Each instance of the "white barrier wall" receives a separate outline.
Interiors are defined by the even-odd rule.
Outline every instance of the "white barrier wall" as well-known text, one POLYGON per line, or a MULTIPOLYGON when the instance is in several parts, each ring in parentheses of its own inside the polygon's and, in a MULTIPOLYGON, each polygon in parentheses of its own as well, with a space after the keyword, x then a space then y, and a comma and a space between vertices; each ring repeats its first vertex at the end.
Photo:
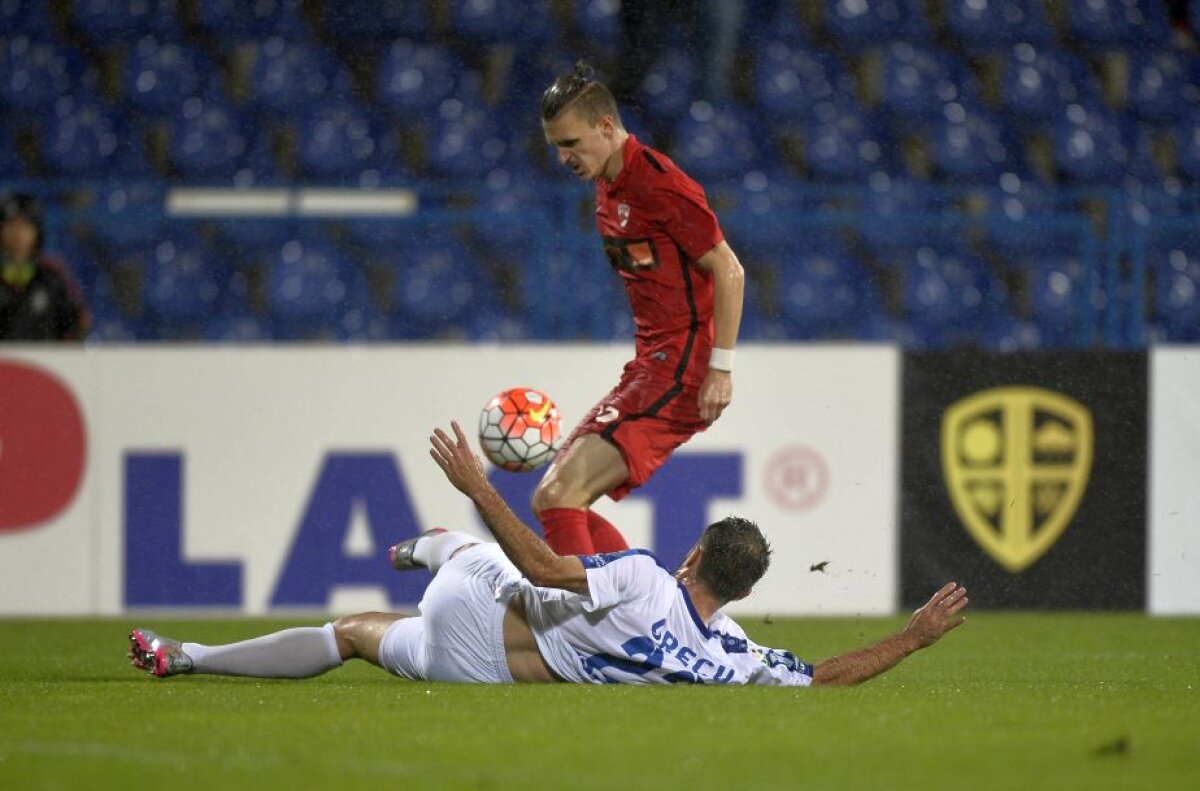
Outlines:
POLYGON ((1151 356, 1151 419, 1148 566, 1148 610, 1157 614, 1200 614, 1200 347, 1163 348, 1155 349, 1151 356))
MULTIPOLYGON (((411 607, 419 598, 424 575, 389 572, 385 557, 387 544, 438 524, 486 535, 472 507, 444 479, 427 454, 429 430, 456 418, 473 430, 479 407, 505 386, 534 385, 556 398, 568 429, 617 379, 629 348, 585 346, 427 346, 393 347, 161 347, 60 349, 26 346, 0 350, 0 614, 111 614, 141 608, 230 610, 254 615, 296 608, 337 612, 370 607, 411 607)), ((898 354, 894 349, 834 346, 740 348, 733 404, 714 428, 684 446, 648 486, 618 504, 605 499, 597 505, 636 546, 650 546, 667 563, 676 563, 706 522, 734 512, 758 520, 775 548, 772 570, 740 612, 791 614, 891 613, 896 605, 896 499, 898 354)), ((496 473, 497 484, 522 512, 536 476, 496 473)))

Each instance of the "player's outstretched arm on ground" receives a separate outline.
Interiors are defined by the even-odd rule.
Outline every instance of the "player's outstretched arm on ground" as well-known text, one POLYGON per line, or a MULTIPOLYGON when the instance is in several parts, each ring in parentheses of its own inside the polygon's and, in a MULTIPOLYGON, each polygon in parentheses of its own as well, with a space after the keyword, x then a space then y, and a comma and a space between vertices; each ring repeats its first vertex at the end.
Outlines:
POLYGON ((888 670, 915 651, 931 646, 947 632, 965 622, 965 617, 960 614, 968 602, 966 589, 951 581, 945 585, 923 606, 914 612, 908 623, 901 631, 865 648, 818 662, 814 667, 813 683, 821 685, 851 685, 863 682, 888 670))
POLYGON ((577 556, 559 556, 513 513, 511 509, 487 479, 481 461, 473 452, 459 423, 452 421, 453 438, 439 428, 432 434, 430 454, 452 485, 473 501, 482 518, 508 557, 527 579, 540 587, 555 587, 582 593, 587 593, 586 571, 577 556))
MULTIPOLYGON (((744 279, 744 270, 733 251, 726 242, 722 241, 697 261, 697 267, 712 273, 714 286, 714 349, 730 352, 735 348, 743 309, 744 279)), ((709 423, 715 421, 733 398, 732 371, 725 369, 732 365, 719 362, 714 355, 711 365, 722 367, 711 367, 701 387, 699 395, 700 418, 709 423)))

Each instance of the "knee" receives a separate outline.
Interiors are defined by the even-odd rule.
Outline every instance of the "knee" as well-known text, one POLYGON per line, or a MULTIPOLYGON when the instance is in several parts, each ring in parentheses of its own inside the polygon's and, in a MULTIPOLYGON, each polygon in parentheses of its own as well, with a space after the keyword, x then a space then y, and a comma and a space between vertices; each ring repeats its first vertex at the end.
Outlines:
POLYGON ((357 613, 340 617, 333 622, 334 634, 340 656, 344 660, 361 656, 361 651, 363 631, 368 626, 370 617, 376 613, 357 613))
POLYGON ((531 498, 531 507, 534 513, 539 514, 546 509, 580 507, 569 488, 555 476, 547 475, 538 485, 531 498))

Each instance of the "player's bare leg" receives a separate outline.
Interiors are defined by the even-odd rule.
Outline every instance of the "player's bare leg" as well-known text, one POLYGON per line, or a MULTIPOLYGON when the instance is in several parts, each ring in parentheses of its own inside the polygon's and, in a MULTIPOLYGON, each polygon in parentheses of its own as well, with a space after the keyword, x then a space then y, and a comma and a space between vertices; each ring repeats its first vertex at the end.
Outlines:
POLYGON ((575 439, 565 453, 555 460, 533 494, 532 507, 543 526, 547 543, 559 554, 591 554, 595 552, 626 548, 620 534, 600 516, 587 510, 599 497, 615 488, 628 479, 629 471, 623 457, 616 447, 598 435, 584 434, 575 439), (594 531, 603 536, 605 546, 597 546, 593 538, 594 531), (593 529, 589 530, 589 513, 593 529))
POLYGON ((381 612, 366 612, 341 617, 332 623, 339 653, 342 659, 359 658, 379 666, 379 646, 388 628, 397 621, 410 616, 381 612))

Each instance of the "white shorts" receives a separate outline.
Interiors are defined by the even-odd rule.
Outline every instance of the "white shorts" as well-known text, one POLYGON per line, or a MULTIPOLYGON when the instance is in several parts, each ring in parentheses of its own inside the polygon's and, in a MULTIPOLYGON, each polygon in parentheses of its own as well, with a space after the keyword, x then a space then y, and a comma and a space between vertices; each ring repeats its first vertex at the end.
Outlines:
POLYGON ((463 550, 442 566, 427 588, 419 606, 420 616, 400 619, 387 629, 379 647, 379 660, 382 667, 399 676, 412 679, 478 683, 512 683, 503 641, 503 621, 508 602, 496 600, 496 589, 522 576, 496 543, 482 543, 463 550))

